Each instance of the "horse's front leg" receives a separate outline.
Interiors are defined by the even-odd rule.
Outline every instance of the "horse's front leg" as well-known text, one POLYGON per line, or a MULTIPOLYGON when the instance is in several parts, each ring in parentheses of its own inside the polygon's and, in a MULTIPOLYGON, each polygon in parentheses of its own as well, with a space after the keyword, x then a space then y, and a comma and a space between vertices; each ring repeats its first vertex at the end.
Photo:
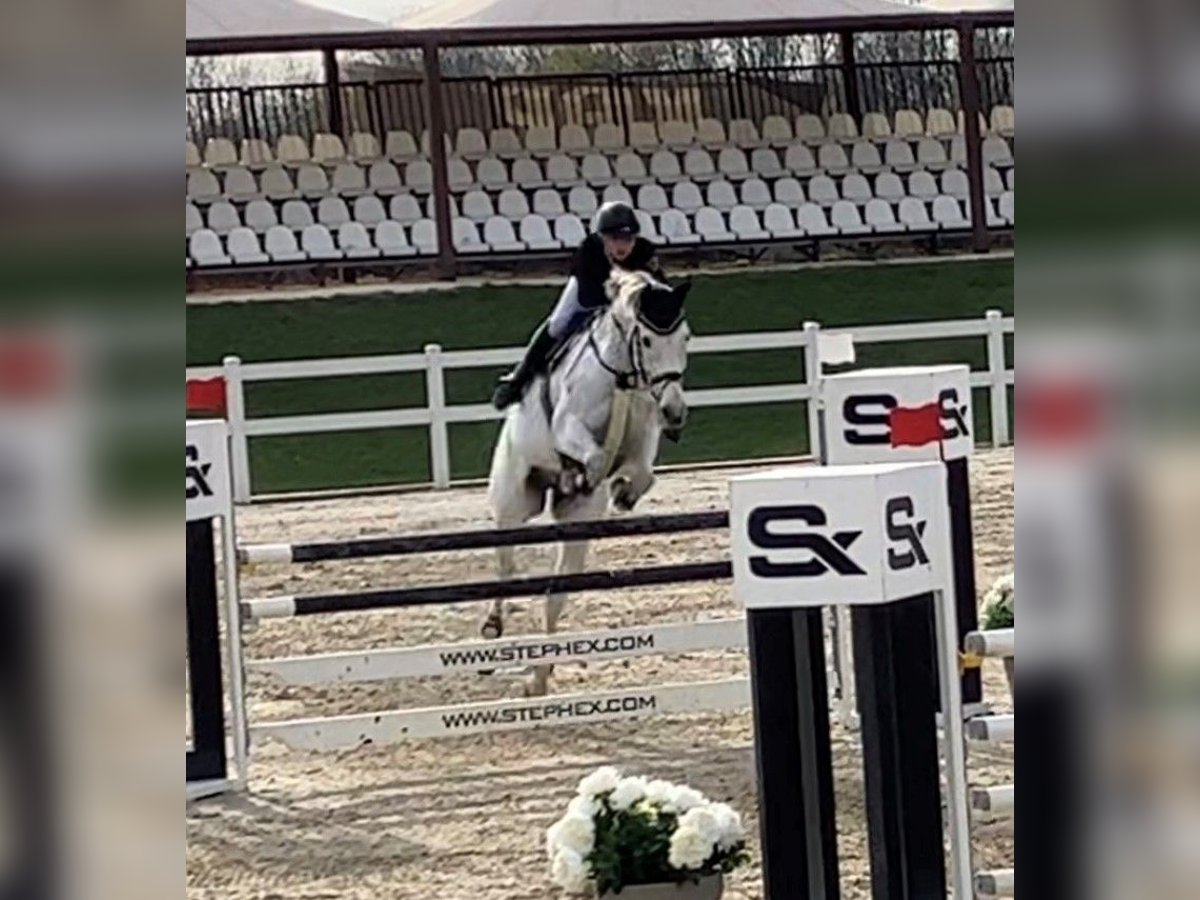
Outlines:
POLYGON ((606 474, 607 460, 602 446, 598 443, 582 420, 561 407, 554 413, 553 426, 555 449, 561 454, 579 463, 583 468, 583 484, 573 486, 585 493, 589 493, 599 485, 606 474))
POLYGON ((648 492, 655 482, 655 477, 649 469, 640 466, 636 467, 623 468, 617 472, 612 481, 610 491, 613 508, 619 512, 628 512, 632 510, 640 499, 648 492))

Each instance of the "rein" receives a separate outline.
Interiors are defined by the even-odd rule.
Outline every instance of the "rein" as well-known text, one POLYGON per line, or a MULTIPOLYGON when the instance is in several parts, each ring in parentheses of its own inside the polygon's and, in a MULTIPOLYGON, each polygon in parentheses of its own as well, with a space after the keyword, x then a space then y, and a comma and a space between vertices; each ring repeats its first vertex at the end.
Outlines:
MULTIPOLYGON (((627 353, 633 370, 626 372, 613 367, 604 358, 595 337, 595 325, 603 318, 602 314, 593 320, 588 329, 588 345, 602 368, 614 376, 617 388, 622 391, 647 390, 656 385, 683 380, 681 371, 667 371, 652 377, 645 371, 644 356, 639 341, 640 331, 636 326, 627 337, 616 317, 611 317, 614 325, 626 344, 627 353)), ((657 334, 670 334, 682 321, 684 317, 680 316, 673 328, 665 332, 651 327, 657 334)))

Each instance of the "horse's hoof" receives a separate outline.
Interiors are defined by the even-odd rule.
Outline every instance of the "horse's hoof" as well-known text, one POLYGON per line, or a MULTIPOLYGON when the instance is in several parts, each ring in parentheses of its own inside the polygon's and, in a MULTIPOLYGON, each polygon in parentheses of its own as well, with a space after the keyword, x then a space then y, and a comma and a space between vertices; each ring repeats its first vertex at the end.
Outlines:
POLYGON ((544 685, 539 685, 527 682, 523 686, 523 696, 527 698, 544 697, 547 693, 547 687, 544 685))
POLYGON ((490 615, 484 622, 481 627, 481 635, 488 640, 494 640, 500 638, 503 633, 503 621, 498 615, 490 615))

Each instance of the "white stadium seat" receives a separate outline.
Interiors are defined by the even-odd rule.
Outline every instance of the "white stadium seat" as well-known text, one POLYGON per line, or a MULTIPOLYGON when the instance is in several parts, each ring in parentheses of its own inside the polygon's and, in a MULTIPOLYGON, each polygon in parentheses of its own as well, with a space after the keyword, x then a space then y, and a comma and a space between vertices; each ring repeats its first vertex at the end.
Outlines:
POLYGON ((701 242, 701 237, 694 232, 687 216, 679 210, 672 209, 663 213, 659 223, 659 230, 663 239, 669 244, 694 244, 701 242))
POLYGON ((728 133, 730 143, 738 147, 748 149, 760 146, 763 142, 756 126, 752 120, 743 118, 737 118, 730 121, 728 133))
POLYGON ((1007 191, 999 197, 999 214, 1010 224, 1015 226, 1015 196, 1013 191, 1007 191))
POLYGON ((438 250, 438 238, 436 224, 432 219, 423 218, 413 223, 411 230, 411 241, 418 255, 427 255, 436 254, 438 250))
POLYGON ((302 195, 308 197, 318 197, 328 194, 330 190, 329 182, 324 167, 312 164, 303 164, 297 169, 296 182, 297 188, 302 195))
POLYGON ((535 191, 532 201, 532 210, 534 214, 549 218, 559 215, 566 211, 561 194, 552 188, 544 188, 535 191))
POLYGON ((782 203, 771 203, 764 212, 763 223, 765 229, 770 233, 771 237, 778 239, 799 237, 802 233, 796 226, 791 210, 782 203))
POLYGON ((863 206, 873 195, 870 185, 865 176, 853 171, 844 178, 841 187, 841 194, 844 199, 863 206))
POLYGON ((918 138, 926 132, 920 113, 910 108, 903 108, 896 111, 895 116, 894 135, 899 138, 918 138))
POLYGON ((317 212, 317 222, 331 229, 351 220, 350 211, 345 201, 339 197, 324 197, 319 202, 317 212))
POLYGON ((908 231, 926 231, 933 230, 934 226, 929 217, 928 210, 924 201, 914 197, 906 197, 900 200, 899 209, 899 220, 908 231))
MULTIPOLYGON (((660 237, 653 217, 641 210, 635 210, 635 215, 640 223, 640 232, 642 236, 649 240, 654 240, 660 237)), ((675 210, 669 211, 683 215, 675 210)), ((687 219, 685 215, 684 220, 686 224, 687 219)))
POLYGON ((432 190, 433 182, 433 173, 431 163, 423 159, 417 159, 407 163, 404 172, 405 184, 409 190, 419 193, 427 193, 432 190))
POLYGON ((452 158, 447 161, 447 173, 449 186, 452 191, 461 192, 471 187, 474 183, 474 178, 467 162, 462 159, 452 158))
POLYGON ((706 192, 707 205, 722 211, 729 211, 740 202, 733 184, 721 178, 708 184, 706 192))
POLYGON ((520 225, 520 239, 532 250, 552 250, 561 248, 561 243, 553 236, 548 221, 540 215, 532 214, 522 219, 520 225))
POLYGON ((357 132, 351 135, 348 149, 351 157, 358 162, 369 163, 381 158, 383 154, 379 141, 373 133, 357 132))
POLYGON ((839 199, 837 185, 829 175, 817 175, 810 180, 808 186, 808 197, 810 202, 826 207, 830 206, 839 199))
POLYGON ((955 134, 950 141, 950 151, 949 155, 951 164, 963 167, 967 166, 967 159, 965 139, 962 134, 955 134))
POLYGON ((988 228, 1003 228, 1007 224, 997 210, 995 201, 991 198, 985 198, 985 205, 986 223, 988 228))
MULTIPOLYGON (((941 176, 941 193, 959 199, 965 199, 970 196, 969 182, 966 173, 959 168, 945 170, 941 176)), ((916 197, 916 192, 909 190, 916 197)))
POLYGON ((474 190, 466 193, 462 200, 462 215, 476 222, 485 222, 496 214, 490 195, 482 190, 474 190))
POLYGON ((485 251, 488 247, 481 239, 478 228, 475 223, 465 218, 460 217, 454 219, 452 227, 452 238, 455 249, 460 252, 468 253, 485 251))
POLYGON ((751 158, 751 168, 755 175, 772 179, 780 177, 786 174, 777 152, 772 148, 761 147, 752 151, 751 158))
POLYGON ((412 256, 417 252, 415 248, 409 244, 404 228, 397 221, 384 221, 374 232, 374 242, 383 257, 412 256))
POLYGON ((301 236, 301 247, 310 259, 319 260, 334 260, 343 258, 343 254, 336 246, 332 234, 326 226, 321 224, 313 224, 304 229, 301 236))
POLYGON ((598 210, 599 203, 595 192, 589 187, 582 185, 578 185, 570 190, 567 199, 567 209, 572 213, 586 219, 591 217, 598 210))
POLYGON ((785 152, 784 165, 786 169, 796 175, 808 176, 817 173, 817 163, 812 151, 808 146, 801 144, 791 144, 785 152))
POLYGON ((537 161, 529 158, 518 158, 512 163, 511 177, 514 184, 521 188, 529 190, 548 186, 549 183, 544 176, 541 167, 537 161))
POLYGON ((385 141, 385 155, 396 161, 408 161, 418 156, 418 149, 414 138, 411 132, 404 130, 388 131, 385 141))
POLYGON ((557 187, 566 188, 577 184, 581 181, 578 167, 572 157, 559 153, 549 157, 546 164, 545 174, 547 179, 557 187))
POLYGON ((855 140, 859 137, 858 127, 853 117, 845 113, 834 113, 829 116, 827 123, 827 132, 830 139, 842 142, 849 142, 855 140))
POLYGON ((266 197, 277 200, 283 200, 299 196, 289 172, 282 165, 272 165, 265 169, 262 174, 260 180, 261 191, 266 197))
POLYGON ((208 208, 208 227, 219 235, 225 235, 242 224, 237 210, 231 202, 222 200, 214 203, 208 208))
POLYGON ((634 200, 628 189, 623 184, 615 183, 607 186, 604 190, 602 196, 602 203, 617 202, 623 202, 630 206, 634 206, 634 200))
POLYGON ((583 157, 580 169, 580 175, 587 183, 597 187, 602 187, 612 183, 613 179, 613 172, 608 157, 597 153, 592 153, 583 157))
POLYGON ((935 223, 941 228, 947 230, 956 230, 969 228, 971 224, 970 220, 964 215, 960 203, 956 198, 946 195, 940 195, 934 199, 932 206, 932 216, 935 223))
POLYGON ((712 150, 719 149, 728 143, 728 139, 724 125, 720 120, 705 117, 698 120, 696 138, 697 142, 707 149, 712 150))
POLYGON ((707 150, 700 148, 691 148, 684 156, 684 171, 687 177, 695 181, 708 181, 716 177, 716 168, 712 156, 707 150))
POLYGON ((887 116, 879 112, 868 112, 863 115, 861 135, 865 138, 874 141, 884 141, 892 136, 892 128, 887 116))
POLYGON ((671 195, 671 206, 688 214, 693 214, 706 203, 697 184, 690 181, 683 181, 674 185, 671 195))
MULTIPOLYGON (((432 158, 430 136, 428 129, 424 129, 421 134, 420 139, 421 154, 427 158, 432 158)), ((451 155, 453 151, 450 134, 443 134, 444 151, 447 156, 451 155)))
POLYGON ((859 235, 869 233, 871 228, 863 222, 857 205, 848 200, 838 200, 830 210, 830 219, 831 225, 844 235, 859 235))
POLYGON ((803 205, 796 213, 797 225, 806 235, 820 237, 836 234, 836 230, 828 222, 825 211, 821 206, 811 202, 803 205))
POLYGON ((719 152, 717 167, 722 177, 731 180, 741 180, 750 176, 748 160, 743 150, 736 147, 726 147, 719 152))
POLYGON ((219 236, 210 229, 200 229, 193 234, 189 240, 189 252, 192 258, 198 266, 217 266, 230 264, 231 260, 224 250, 219 236))
POLYGON ((420 219, 422 215, 418 201, 410 194, 401 194, 393 197, 389 205, 389 218, 404 225, 410 225, 420 219))
POLYGON ((189 236, 199 229, 205 227, 199 208, 194 204, 190 202, 185 205, 185 234, 189 236))
POLYGON ((794 134, 797 141, 807 144, 819 144, 826 142, 827 134, 825 124, 821 118, 814 114, 808 113, 797 115, 795 122, 794 134))
POLYGON ((792 142, 794 137, 791 125, 785 117, 775 114, 768 115, 763 119, 762 132, 762 139, 772 147, 785 147, 792 142))
POLYGON ((468 159, 478 159, 487 154, 488 150, 486 139, 483 133, 480 129, 472 127, 464 127, 458 129, 455 139, 455 152, 458 156, 468 159))
POLYGON ((367 188, 366 179, 364 170, 354 163, 341 163, 335 168, 332 181, 332 190, 344 196, 354 196, 366 192, 367 188))
POLYGON ((395 194, 401 191, 402 185, 399 170, 391 161, 381 160, 371 164, 368 173, 368 185, 370 190, 376 194, 389 195, 395 194))
POLYGON ((771 236, 769 232, 764 229, 755 210, 746 205, 739 205, 731 211, 729 219, 729 227, 739 240, 748 241, 762 241, 769 240, 771 236))
POLYGON ((694 226, 696 233, 700 235, 701 239, 706 242, 721 242, 735 240, 735 235, 728 228, 722 213, 711 207, 702 207, 696 214, 694 220, 694 226))
POLYGON ((307 258, 307 254, 299 248, 294 231, 283 225, 270 227, 264 238, 264 249, 274 263, 303 261, 307 258))
POLYGON ((996 169, 989 166, 984 169, 984 187, 985 195, 991 197, 998 196, 1004 192, 1006 187, 1000 172, 996 169))
POLYGON ((984 164, 1000 167, 1012 166, 1014 161, 1011 149, 1005 138, 998 135, 990 135, 982 140, 982 156, 984 164))
POLYGON ((907 193, 904 184, 899 175, 885 171, 876 177, 873 195, 890 203, 898 203, 907 193))
POLYGON ((928 111, 926 117, 925 132, 928 136, 936 138, 948 137, 956 133, 957 128, 954 116, 948 109, 936 107, 928 111))
POLYGON ((803 189, 798 179, 790 177, 786 177, 774 182, 774 200, 790 209, 796 209, 806 201, 803 189))
POLYGON ((660 214, 669 208, 668 198, 663 187, 656 184, 648 184, 640 187, 637 196, 637 208, 652 214, 660 214))
POLYGON ((277 140, 275 156, 278 162, 293 166, 309 161, 311 157, 307 142, 300 136, 293 134, 284 134, 277 140))
POLYGON ((497 209, 499 214, 513 221, 518 221, 530 212, 528 200, 525 194, 517 189, 512 188, 502 191, 498 199, 497 209))
POLYGON ((644 162, 638 154, 630 152, 626 152, 619 155, 615 161, 615 171, 617 180, 627 185, 635 185, 647 182, 649 179, 644 162))
MULTIPOLYGON (((946 149, 941 140, 929 137, 921 139, 918 143, 916 161, 922 167, 933 170, 941 170, 949 165, 946 149)), ((894 166, 898 172, 899 168, 894 166)))
POLYGON ((912 145, 907 140, 891 140, 885 145, 883 162, 888 167, 897 172, 908 172, 916 168, 917 163, 913 153, 912 145))
POLYGON ((514 129, 505 127, 492 129, 489 133, 488 144, 491 152, 504 159, 512 159, 523 155, 524 149, 514 129))
POLYGON ((586 129, 580 124, 564 124, 559 130, 558 141, 560 149, 564 152, 579 156, 585 155, 592 150, 591 140, 586 129))
POLYGON ((849 170, 850 163, 843 145, 836 143, 822 145, 819 149, 817 160, 819 168, 831 174, 841 174, 849 170))
MULTIPOLYGON (((432 194, 425 198, 424 217, 436 220, 436 205, 434 196, 432 194)), ((458 217, 460 214, 457 198, 452 195, 449 198, 450 213, 452 217, 458 217)))
POLYGON ((479 161, 476 168, 476 181, 482 188, 493 191, 498 191, 510 185, 508 168, 500 158, 493 156, 487 156, 479 161))
POLYGON ((261 196, 259 189, 254 177, 248 169, 239 165, 228 169, 225 174, 224 185, 224 194, 231 199, 242 201, 247 201, 261 196))
MULTIPOLYGON (((956 130, 960 134, 965 134, 965 115, 964 111, 960 109, 957 114, 956 130)), ((988 131, 988 123, 981 111, 978 115, 978 126, 981 135, 987 135, 988 131)))
MULTIPOLYGON (((317 133, 313 138, 312 157, 315 162, 322 163, 334 163, 346 159, 346 149, 340 136, 329 133, 317 133)), ((332 246, 332 239, 330 235, 330 243, 332 246)))
POLYGON ((933 176, 925 171, 919 170, 909 175, 907 195, 923 201, 930 200, 940 192, 933 176))
POLYGON ((620 151, 626 147, 625 135, 620 125, 610 122, 598 123, 594 132, 593 141, 594 147, 598 150, 610 153, 620 151))
POLYGON ((525 244, 518 240, 511 221, 505 218, 497 216, 485 220, 483 228, 483 239, 494 252, 518 252, 525 249, 525 244))
POLYGON ((586 237, 586 228, 579 217, 570 213, 557 216, 554 222, 554 232, 555 238, 568 248, 574 248, 581 244, 586 237))
POLYGON ((355 199, 353 207, 353 220, 358 223, 368 228, 374 228, 387 219, 387 213, 381 200, 373 195, 365 195, 355 199))
POLYGON ((1005 183, 1008 190, 1015 190, 1015 167, 1009 169, 1005 174, 1005 183))
POLYGON ((884 167, 878 144, 870 142, 860 142, 852 145, 851 156, 851 167, 861 172, 874 173, 881 171, 884 167))
POLYGON ((227 240, 227 247, 229 255, 235 264, 243 265, 250 264, 264 264, 269 262, 270 258, 261 248, 258 237, 252 229, 245 227, 239 227, 232 231, 227 240))
POLYGON ((211 167, 222 167, 236 165, 238 161, 237 149, 231 140, 224 138, 209 138, 206 143, 204 154, 205 165, 211 167))
POLYGON ((750 178, 741 184, 741 203, 756 210, 765 209, 772 201, 770 190, 766 182, 759 178, 750 178))
POLYGON ((190 172, 187 177, 186 194, 188 199, 200 202, 212 201, 220 198, 222 193, 220 184, 216 176, 212 171, 205 169, 200 169, 190 172))
POLYGON ((294 231, 299 231, 311 224, 315 221, 310 206, 304 200, 289 200, 284 203, 280 212, 280 220, 282 225, 294 231))
POLYGON ((272 203, 266 200, 255 200, 247 204, 244 213, 245 225, 253 230, 258 234, 264 234, 271 227, 280 223, 279 222, 275 207, 272 203))
POLYGON ((187 139, 185 147, 185 166, 189 169, 200 167, 203 163, 198 147, 193 141, 187 139))
POLYGON ((663 145, 673 150, 683 150, 691 146, 695 140, 695 129, 692 123, 684 120, 667 120, 661 124, 660 133, 663 145))
POLYGON ((659 142, 654 122, 640 121, 630 122, 628 143, 631 148, 643 150, 648 152, 658 148, 659 142))
POLYGON ((864 221, 874 232, 883 234, 901 232, 905 230, 903 225, 897 222, 894 211, 890 203, 881 199, 873 199, 868 201, 864 209, 864 221))
POLYGON ((1001 135, 1010 137, 1015 134, 1015 108, 1010 105, 996 105, 991 109, 990 120, 991 130, 1001 135))
POLYGON ((339 227, 337 234, 337 245, 347 258, 354 259, 376 258, 380 256, 380 252, 372 243, 366 227, 361 222, 348 222, 339 227))
POLYGON ((652 154, 649 165, 649 174, 662 185, 670 184, 679 180, 683 177, 678 156, 670 150, 657 150, 652 154))

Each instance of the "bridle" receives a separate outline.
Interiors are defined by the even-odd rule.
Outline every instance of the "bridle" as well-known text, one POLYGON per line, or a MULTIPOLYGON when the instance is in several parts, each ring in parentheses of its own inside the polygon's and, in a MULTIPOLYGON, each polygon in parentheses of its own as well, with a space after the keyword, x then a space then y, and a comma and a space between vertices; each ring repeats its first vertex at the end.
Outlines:
POLYGON ((633 328, 627 335, 620 321, 608 308, 606 312, 625 344, 632 369, 624 372, 605 361, 595 337, 596 324, 605 317, 604 313, 594 318, 588 328, 588 345, 602 367, 616 378, 616 387, 621 390, 648 390, 653 393, 656 386, 682 381, 683 371, 669 370, 652 375, 646 371, 641 339, 643 325, 657 334, 667 336, 673 333, 684 323, 683 311, 667 329, 658 328, 639 315, 633 328))

